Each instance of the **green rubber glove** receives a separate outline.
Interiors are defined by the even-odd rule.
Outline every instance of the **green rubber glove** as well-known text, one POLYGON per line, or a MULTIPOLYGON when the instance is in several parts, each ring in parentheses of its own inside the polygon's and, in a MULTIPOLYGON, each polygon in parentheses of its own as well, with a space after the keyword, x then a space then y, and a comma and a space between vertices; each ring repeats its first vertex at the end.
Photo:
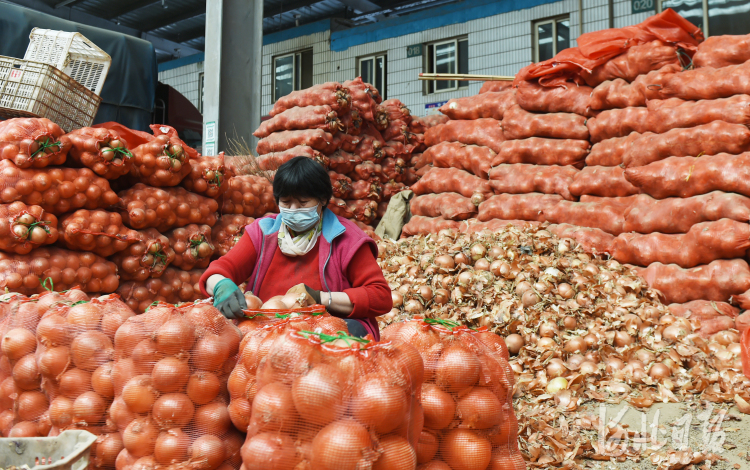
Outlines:
POLYGON ((321 291, 313 289, 305 284, 304 287, 308 294, 314 299, 317 304, 321 304, 321 291))
POLYGON ((213 294, 214 298, 213 304, 226 318, 231 319, 241 318, 243 316, 242 311, 247 308, 247 304, 243 294, 235 283, 231 279, 225 278, 220 281, 215 285, 213 294))

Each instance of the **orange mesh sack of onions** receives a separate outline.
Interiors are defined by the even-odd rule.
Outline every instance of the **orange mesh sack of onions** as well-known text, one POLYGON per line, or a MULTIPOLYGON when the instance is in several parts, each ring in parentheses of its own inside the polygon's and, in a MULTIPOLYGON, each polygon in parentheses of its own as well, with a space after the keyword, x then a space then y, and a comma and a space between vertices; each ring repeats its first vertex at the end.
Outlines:
POLYGON ((173 266, 180 269, 189 270, 196 268, 204 269, 208 267, 211 258, 215 250, 211 240, 211 227, 207 225, 190 224, 184 227, 174 229, 166 234, 169 240, 169 244, 174 251, 176 255, 174 259, 173 266))
POLYGON ((66 162, 66 157, 71 146, 71 142, 58 125, 46 118, 15 118, 0 122, 0 159, 11 161, 20 168, 41 168, 51 165, 61 165, 66 162))
POLYGON ((192 302, 204 298, 198 285, 203 270, 197 269, 188 271, 167 267, 161 276, 149 278, 143 281, 129 281, 121 284, 117 292, 128 305, 132 309, 138 313, 144 313, 153 303, 163 302, 174 304, 186 302, 192 302))
POLYGON ((58 238, 58 219, 53 215, 45 212, 43 208, 34 205, 28 206, 20 201, 7 205, 0 205, 0 250, 11 253, 23 255, 27 254, 33 249, 43 245, 55 244, 58 238))
POLYGON ((115 398, 109 410, 111 420, 121 432, 124 448, 117 457, 116 466, 118 470, 176 466, 200 470, 239 468, 242 437, 232 426, 227 409, 228 397, 223 386, 235 363, 240 342, 240 331, 209 303, 197 302, 178 307, 160 302, 143 314, 130 318, 118 330, 115 337, 115 359, 113 378, 115 398))
POLYGON ((224 154, 212 157, 208 156, 201 156, 191 160, 191 172, 182 180, 181 185, 189 191, 208 197, 216 199, 220 197, 226 190, 228 186, 228 178, 234 175, 224 164, 224 154))
POLYGON ((114 469, 117 456, 124 447, 117 427, 109 420, 108 411, 114 397, 113 372, 114 349, 113 344, 117 329, 129 318, 136 314, 114 293, 87 301, 81 301, 48 310, 39 323, 37 330, 37 360, 42 378, 42 389, 49 400, 49 418, 52 425, 51 436, 70 429, 84 429, 98 436, 91 453, 92 467, 114 469))
POLYGON ((124 250, 140 239, 139 233, 128 228, 123 224, 122 217, 119 213, 100 210, 90 210, 82 209, 61 218, 62 242, 66 248, 79 251, 90 251, 102 257, 108 257, 124 250))
POLYGON ((6 375, 0 384, 0 434, 4 437, 30 437, 47 436, 52 428, 49 411, 49 399, 41 389, 42 381, 41 369, 36 356, 38 345, 35 333, 42 317, 49 310, 60 304, 88 300, 86 294, 77 289, 72 289, 64 293, 49 292, 29 298, 15 293, 3 302, 3 308, 7 313, 0 324, 0 375, 6 375))
POLYGON ((134 156, 130 174, 140 182, 155 187, 176 186, 191 172, 191 165, 190 158, 184 147, 184 142, 177 137, 171 137, 167 135, 160 135, 155 137, 150 141, 135 148, 132 152, 134 156))
POLYGON ((255 219, 252 217, 248 217, 241 214, 224 214, 219 219, 217 223, 212 229, 211 237, 216 249, 216 253, 220 256, 226 255, 233 246, 238 243, 244 232, 246 226, 252 224, 255 219))
POLYGON ((117 265, 120 278, 125 281, 133 280, 138 281, 145 281, 150 278, 160 277, 164 271, 174 260, 176 255, 170 244, 170 240, 155 229, 151 228, 137 232, 137 242, 130 245, 123 251, 118 252, 109 259, 117 265))
POLYGON ((85 127, 73 131, 66 135, 72 144, 68 156, 76 163, 92 169, 95 173, 107 179, 115 179, 130 172, 133 162, 133 155, 128 149, 128 143, 113 129, 85 127))
POLYGON ((518 426, 512 404, 514 378, 508 362, 509 354, 503 339, 485 328, 473 330, 450 321, 425 318, 391 325, 382 332, 384 340, 400 340, 413 345, 424 359, 425 379, 421 392, 421 403, 424 410, 424 426, 416 448, 418 462, 435 469, 458 469, 465 470, 498 469, 521 470, 527 468, 518 448, 517 430, 518 426))
POLYGON ((417 464, 416 442, 422 427, 422 411, 417 399, 424 372, 422 360, 414 347, 400 341, 375 342, 368 339, 354 338, 342 332, 334 335, 290 328, 277 335, 257 367, 256 382, 257 391, 252 401, 252 412, 242 453, 244 470, 311 468, 318 470, 354 470, 366 468, 388 470, 415 469, 417 464))

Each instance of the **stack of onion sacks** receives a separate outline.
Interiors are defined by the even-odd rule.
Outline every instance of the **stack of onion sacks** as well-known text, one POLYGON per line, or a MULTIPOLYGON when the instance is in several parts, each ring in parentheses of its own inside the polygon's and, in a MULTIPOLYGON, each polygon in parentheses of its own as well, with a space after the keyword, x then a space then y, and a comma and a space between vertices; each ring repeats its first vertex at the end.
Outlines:
POLYGON ((233 423, 239 430, 245 432, 249 424, 253 400, 257 391, 256 376, 260 363, 268 354, 271 344, 288 330, 319 331, 330 335, 340 331, 349 332, 344 320, 327 314, 323 305, 313 305, 309 307, 296 309, 274 309, 259 305, 261 300, 250 293, 244 293, 250 308, 244 311, 246 317, 237 325, 243 334, 238 362, 228 379, 228 390, 230 397, 229 413, 233 423))
POLYGON ((514 378, 508 362, 509 354, 503 339, 483 328, 473 330, 446 320, 416 319, 403 323, 394 323, 383 331, 383 339, 389 341, 403 341, 412 345, 418 350, 424 361, 425 375, 420 400, 424 411, 424 425, 416 449, 418 462, 432 468, 448 468, 462 470, 508 469, 523 470, 526 466, 518 447, 517 431, 518 426, 512 404, 514 378))
POLYGON ((113 373, 115 399, 110 408, 110 418, 120 431, 125 446, 116 459, 116 470, 186 465, 195 470, 239 468, 242 438, 232 426, 227 409, 228 399, 224 385, 228 375, 234 367, 240 342, 240 331, 207 302, 197 302, 180 307, 159 303, 144 314, 132 317, 119 328, 115 337, 115 362, 113 373))
POLYGON ((108 410, 114 397, 114 387, 112 378, 114 353, 113 341, 118 328, 135 313, 114 294, 52 308, 45 313, 37 329, 37 361, 42 378, 42 389, 50 401, 49 418, 53 427, 50 436, 69 429, 84 429, 99 436, 92 450, 92 463, 95 468, 113 469, 117 456, 124 446, 117 429, 108 419, 108 410))
POLYGON ((257 391, 253 400, 251 418, 242 450, 243 464, 246 470, 310 468, 318 470, 354 470, 364 468, 376 470, 415 470, 417 463, 416 442, 422 427, 422 413, 417 400, 413 398, 420 389, 425 367, 414 347, 399 341, 374 342, 368 339, 358 339, 344 334, 330 335, 289 328, 275 338, 257 369, 257 391))
POLYGON ((19 295, 13 297, 5 304, 7 313, 0 326, 2 359, 0 357, 0 371, 10 369, 10 374, 6 376, 0 384, 0 435, 7 437, 30 437, 47 436, 52 428, 49 412, 49 399, 41 389, 43 377, 41 373, 42 368, 36 357, 38 344, 35 333, 42 317, 48 310, 61 303, 69 303, 89 299, 81 290, 74 289, 64 293, 50 292, 30 298, 19 295))

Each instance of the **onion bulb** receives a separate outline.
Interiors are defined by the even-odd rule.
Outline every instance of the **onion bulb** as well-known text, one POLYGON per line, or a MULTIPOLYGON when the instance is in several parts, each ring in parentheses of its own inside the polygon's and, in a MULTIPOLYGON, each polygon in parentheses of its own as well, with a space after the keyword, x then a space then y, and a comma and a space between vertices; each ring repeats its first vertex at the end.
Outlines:
POLYGON ((454 418, 456 407, 456 403, 451 395, 433 384, 425 383, 422 388, 421 399, 424 412, 424 417, 425 427, 435 430, 440 430, 448 427, 454 418))
POLYGON ((566 389, 568 385, 568 381, 563 377, 556 377, 548 382, 546 389, 547 393, 554 395, 560 391, 566 389))
POLYGON ((122 397, 125 402, 132 411, 136 413, 146 413, 150 411, 156 400, 158 393, 152 385, 151 376, 147 375, 141 375, 133 378, 123 387, 122 397))
POLYGON ((434 260, 435 265, 439 268, 440 273, 447 273, 455 268, 455 262, 453 258, 448 255, 439 255, 434 260))
POLYGON ((197 470, 214 470, 224 461, 224 444, 220 438, 212 435, 203 435, 195 440, 190 447, 190 457, 191 467, 197 470))
POLYGON ((459 392, 468 388, 476 384, 479 379, 481 368, 481 364, 475 355, 460 345, 451 345, 444 350, 436 365, 435 374, 435 382, 443 389, 450 392, 459 392))
POLYGON ((339 418, 344 412, 343 405, 344 381, 337 369, 327 364, 318 363, 304 375, 295 379, 292 385, 292 398, 297 411, 304 420, 320 425, 325 425, 339 418))
POLYGON ((73 423, 73 401, 68 398, 61 396, 57 396, 49 406, 50 419, 53 426, 61 428, 67 427, 73 423))
POLYGON ((188 450, 190 443, 190 438, 181 429, 170 429, 160 433, 156 441, 154 451, 154 456, 157 462, 163 465, 177 464, 187 460, 188 450))
POLYGON ((190 370, 187 362, 172 356, 159 360, 154 366, 151 374, 153 387, 160 392, 166 393, 178 391, 185 386, 189 378, 190 370))
POLYGON ((293 470, 300 460, 296 454, 296 449, 294 441, 286 434, 282 433, 273 433, 261 432, 247 439, 241 450, 243 464, 242 467, 246 470, 265 470, 269 469, 282 470, 293 470))
POLYGON ((652 365, 648 372, 650 377, 657 380, 666 378, 671 376, 672 374, 671 370, 667 366, 662 363, 657 362, 652 365))
POLYGON ((159 429, 150 417, 141 417, 132 421, 122 433, 123 443, 125 447, 132 456, 137 457, 143 457, 152 454, 159 434, 159 429))
POLYGON ((5 356, 7 356, 10 361, 16 361, 36 350, 36 337, 32 332, 24 328, 15 328, 8 331, 2 338, 2 342, 0 348, 5 356))
POLYGON ((492 447, 491 443, 485 438, 468 429, 453 429, 444 436, 441 445, 441 451, 443 460, 454 470, 485 470, 490 463, 492 447))
POLYGON ((94 467, 99 468, 111 468, 115 467, 116 460, 121 451, 124 449, 124 445, 120 436, 119 433, 109 433, 98 436, 92 454, 94 454, 94 467))
POLYGON ((181 317, 177 317, 165 322, 157 331, 155 335, 155 341, 157 349, 162 353, 166 355, 174 355, 182 351, 190 351, 195 341, 195 334, 193 326, 181 317))
POLYGON ((514 333, 509 335, 505 338, 505 342, 507 346, 509 353, 514 355, 519 353, 521 349, 524 345, 524 341, 523 337, 519 335, 514 333))
POLYGON ((502 405, 493 392, 486 388, 482 387, 475 387, 459 399, 456 408, 456 415, 462 422, 461 427, 467 427, 473 429, 488 429, 500 424, 502 417, 502 405))
POLYGON ((152 412, 153 419, 164 429, 173 428, 180 428, 188 424, 193 417, 195 412, 195 408, 191 400, 185 394, 179 393, 169 393, 160 396, 153 405, 152 412))
POLYGON ((218 395, 221 389, 221 383, 218 377, 214 374, 210 372, 198 371, 191 375, 187 383, 186 392, 188 396, 195 404, 202 405, 209 403, 218 395))
POLYGON ((79 423, 84 423, 88 426, 95 426, 104 421, 107 408, 107 403, 103 397, 92 391, 88 391, 78 396, 75 400, 73 405, 74 417, 74 422, 79 423))
POLYGON ((408 441, 400 436, 392 435, 381 438, 379 446, 380 455, 373 465, 371 470, 411 470, 415 468, 417 464, 417 456, 415 451, 408 441))
POLYGON ((398 428, 408 411, 409 402, 403 389, 393 384, 384 376, 375 373, 362 376, 354 386, 350 406, 353 415, 359 422, 369 425, 378 433, 385 434, 398 428))
POLYGON ((332 423, 323 428, 315 437, 312 442, 312 456, 311 467, 317 470, 330 470, 363 468, 366 463, 364 455, 370 452, 373 444, 371 440, 369 431, 362 425, 352 420, 340 420, 332 423))

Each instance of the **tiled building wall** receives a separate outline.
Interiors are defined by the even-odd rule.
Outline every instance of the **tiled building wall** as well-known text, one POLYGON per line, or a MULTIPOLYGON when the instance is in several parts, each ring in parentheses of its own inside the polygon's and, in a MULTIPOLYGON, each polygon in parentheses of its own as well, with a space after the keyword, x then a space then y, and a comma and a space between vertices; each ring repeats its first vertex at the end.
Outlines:
MULTIPOLYGON (((330 51, 330 31, 316 33, 263 46, 262 71, 262 114, 267 115, 272 106, 272 65, 274 57, 297 51, 313 49, 313 78, 315 84, 330 81, 344 82, 357 76, 357 58, 385 52, 388 56, 387 97, 400 99, 417 115, 425 115, 437 111, 425 108, 427 104, 445 101, 451 98, 474 95, 482 84, 474 81, 467 89, 426 95, 422 83, 416 79, 423 68, 423 57, 406 58, 406 46, 459 37, 469 37, 469 74, 513 75, 533 60, 533 22, 557 16, 569 15, 571 31, 571 46, 576 46, 575 39, 580 35, 579 1, 583 1, 583 33, 609 28, 609 8, 607 0, 563 0, 556 2, 420 32, 355 46, 341 52, 330 51)), ((197 102, 198 73, 202 70, 202 62, 158 73, 160 81, 170 84, 187 96, 193 103, 197 102)), ((639 23, 648 17, 649 13, 631 14, 631 0, 614 0, 614 27, 622 27, 639 23)))

